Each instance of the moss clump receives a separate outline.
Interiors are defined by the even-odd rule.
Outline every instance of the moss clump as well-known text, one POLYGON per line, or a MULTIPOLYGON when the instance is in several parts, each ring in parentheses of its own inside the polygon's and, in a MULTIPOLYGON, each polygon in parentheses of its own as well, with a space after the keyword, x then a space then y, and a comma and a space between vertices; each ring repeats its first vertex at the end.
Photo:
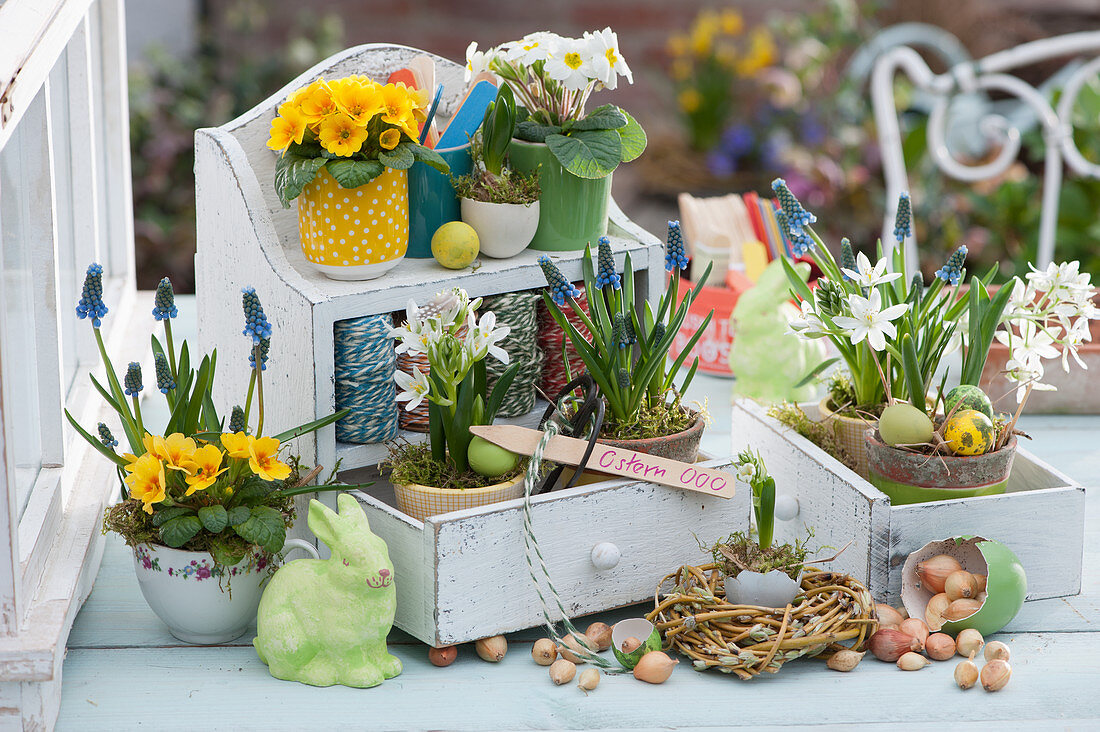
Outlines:
POLYGON ((854 457, 840 444, 834 431, 825 424, 811 419, 805 413, 798 405, 785 402, 768 408, 767 414, 812 442, 836 459, 853 470, 857 467, 854 457))
POLYGON ((458 474, 450 462, 440 463, 433 459, 430 443, 411 443, 403 441, 389 444, 389 456, 383 465, 391 470, 390 479, 392 483, 407 484, 414 483, 427 486, 448 489, 469 489, 485 487, 508 481, 523 473, 527 466, 527 459, 521 460, 515 469, 500 476, 491 478, 482 476, 471 470, 458 474))
POLYGON ((529 204, 539 199, 540 189, 536 173, 527 174, 505 169, 499 177, 485 171, 478 174, 471 174, 452 178, 452 184, 458 197, 498 204, 529 204))
POLYGON ((808 553, 805 540, 796 540, 794 544, 782 544, 761 548, 755 539, 744 532, 735 532, 725 539, 716 543, 706 551, 710 553, 724 575, 734 577, 743 571, 753 571, 763 573, 779 569, 794 580, 802 572, 808 553))
POLYGON ((671 402, 664 402, 650 406, 643 405, 628 421, 617 422, 609 416, 605 421, 600 436, 609 439, 622 440, 646 439, 679 433, 689 428, 695 421, 697 415, 683 406, 678 400, 671 402))

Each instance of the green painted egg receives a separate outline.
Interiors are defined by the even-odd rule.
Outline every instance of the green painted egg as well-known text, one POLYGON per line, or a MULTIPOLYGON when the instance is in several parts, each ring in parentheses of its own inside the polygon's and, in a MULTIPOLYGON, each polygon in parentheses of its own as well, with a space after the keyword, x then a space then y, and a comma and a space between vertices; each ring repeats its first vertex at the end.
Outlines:
POLYGON ((513 470, 518 464, 520 456, 505 449, 478 436, 474 436, 469 445, 467 455, 470 466, 476 473, 485 477, 494 478, 513 470))
POLYGON ((989 398, 979 387, 972 385, 959 385, 950 390, 944 399, 945 403, 945 411, 948 415, 954 410, 958 411, 967 410, 975 410, 992 419, 994 415, 992 404, 989 398))
POLYGON ((980 411, 967 409, 958 411, 943 425, 942 435, 944 440, 955 455, 966 456, 982 455, 990 450, 996 438, 996 429, 991 419, 980 411))
POLYGON ((884 442, 892 446, 897 445, 910 445, 928 443, 932 438, 934 427, 930 418, 921 410, 909 404, 900 402, 885 408, 879 419, 878 426, 879 433, 884 442))

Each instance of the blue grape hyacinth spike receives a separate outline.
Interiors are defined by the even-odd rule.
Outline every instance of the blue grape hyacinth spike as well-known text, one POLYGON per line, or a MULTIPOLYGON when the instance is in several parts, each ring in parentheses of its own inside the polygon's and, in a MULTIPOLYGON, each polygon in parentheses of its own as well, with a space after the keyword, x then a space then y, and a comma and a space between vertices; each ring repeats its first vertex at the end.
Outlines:
POLYGON ((581 291, 568 281, 547 255, 541 255, 537 260, 543 272, 551 291, 551 297, 559 307, 563 307, 567 298, 573 299, 581 296, 581 291))
POLYGON ((97 263, 91 263, 87 269, 80 299, 76 308, 76 313, 80 319, 91 318, 93 327, 100 328, 103 318, 109 310, 102 299, 103 291, 102 279, 103 267, 97 263))

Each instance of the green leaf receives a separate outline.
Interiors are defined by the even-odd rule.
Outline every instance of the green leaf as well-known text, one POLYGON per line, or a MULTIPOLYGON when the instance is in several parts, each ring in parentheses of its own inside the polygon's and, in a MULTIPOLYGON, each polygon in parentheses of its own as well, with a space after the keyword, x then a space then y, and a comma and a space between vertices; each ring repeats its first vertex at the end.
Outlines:
POLYGON ((247 520, 233 527, 237 534, 247 541, 273 553, 281 550, 285 541, 285 524, 283 516, 274 508, 267 506, 256 506, 251 509, 251 514, 247 520))
POLYGON ((225 566, 232 566, 242 561, 247 553, 247 548, 231 545, 227 543, 219 541, 215 541, 211 547, 211 553, 216 563, 225 566))
POLYGON ((560 126, 550 125, 546 125, 529 120, 517 123, 515 130, 515 137, 521 140, 540 143, 545 141, 549 135, 557 134, 561 134, 563 130, 560 126))
POLYGON ((617 130, 620 137, 622 150, 622 162, 629 162, 639 157, 646 148, 648 140, 645 132, 638 122, 627 112, 620 110, 627 120, 627 124, 617 130))
POLYGON ((809 372, 798 382, 794 386, 795 389, 801 388, 807 385, 811 382, 823 371, 838 361, 839 357, 832 357, 821 362, 809 372))
POLYGON ((589 179, 601 179, 612 173, 622 159, 622 150, 621 139, 618 133, 612 130, 578 131, 568 136, 559 134, 547 135, 545 142, 551 152, 562 166, 578 177, 589 179))
POLYGON ((449 165, 437 152, 422 145, 416 144, 410 144, 410 149, 416 160, 424 163, 446 175, 450 175, 450 169, 449 165))
POLYGON ((377 160, 336 160, 328 162, 328 171, 341 187, 347 189, 352 189, 365 185, 384 172, 385 166, 377 160))
POLYGON ((575 131, 590 130, 606 130, 619 129, 627 126, 628 120, 624 112, 614 105, 606 104, 593 110, 590 114, 574 123, 571 130, 575 131))
POLYGON ((922 411, 926 411, 926 387, 918 361, 914 341, 910 335, 907 333, 902 336, 901 345, 902 364, 911 404, 922 411))
POLYGON ((320 168, 324 166, 327 161, 322 157, 302 157, 294 154, 289 150, 281 155, 276 163, 274 183, 276 191, 284 208, 290 208, 290 201, 297 197, 305 186, 313 180, 320 168))
POLYGON ((158 509, 153 515, 152 520, 153 527, 159 527, 169 520, 185 515, 194 514, 194 510, 188 507, 176 506, 158 509))
POLYGON ((349 413, 350 409, 344 409, 333 414, 310 422, 300 426, 280 433, 273 437, 280 442, 284 442, 320 429, 341 419, 349 413))
POLYGON ((412 166, 415 161, 415 157, 410 148, 417 143, 406 142, 400 144, 390 151, 380 151, 378 155, 378 161, 387 167, 401 170, 405 170, 412 166))
POLYGON ((194 513, 167 520, 160 528, 160 536, 166 545, 173 548, 179 548, 185 544, 202 530, 203 526, 199 518, 194 513))
POLYGON ((247 520, 251 514, 251 509, 247 506, 236 506, 227 510, 227 523, 231 526, 236 526, 247 520))
POLYGON ((204 528, 212 534, 219 534, 228 524, 228 514, 225 508, 221 504, 216 504, 211 506, 205 506, 198 509, 197 514, 204 528))
POLYGON ((94 448, 118 466, 123 467, 126 463, 124 459, 112 450, 106 447, 96 438, 91 435, 81 427, 66 408, 65 413, 70 423, 79 434, 94 448))

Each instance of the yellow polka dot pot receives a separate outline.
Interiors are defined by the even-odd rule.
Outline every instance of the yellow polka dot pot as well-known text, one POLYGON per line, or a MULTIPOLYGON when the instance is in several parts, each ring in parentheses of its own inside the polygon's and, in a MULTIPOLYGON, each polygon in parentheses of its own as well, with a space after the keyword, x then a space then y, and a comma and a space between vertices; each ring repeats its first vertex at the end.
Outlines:
POLYGON ((323 167, 297 198, 299 226, 303 253, 310 264, 327 277, 343 280, 363 280, 377 278, 394 267, 404 258, 408 247, 409 217, 407 171, 389 168, 366 185, 351 189, 342 188, 323 167))

